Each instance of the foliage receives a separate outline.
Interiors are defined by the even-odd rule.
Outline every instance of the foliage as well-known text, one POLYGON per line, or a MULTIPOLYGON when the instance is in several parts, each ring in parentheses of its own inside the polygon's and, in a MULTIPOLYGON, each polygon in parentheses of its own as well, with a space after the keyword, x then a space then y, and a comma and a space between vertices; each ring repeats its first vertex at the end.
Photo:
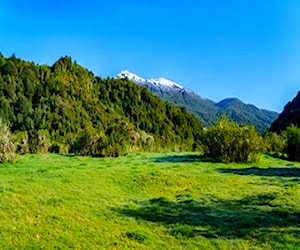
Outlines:
POLYGON ((267 128, 269 128, 272 123, 278 116, 276 112, 260 109, 252 105, 245 104, 241 101, 235 98, 228 98, 216 103, 208 99, 203 98, 190 91, 164 91, 159 88, 149 87, 149 90, 153 92, 154 94, 159 96, 165 100, 173 104, 179 105, 184 107, 190 112, 200 119, 206 127, 213 125, 222 115, 226 115, 230 119, 236 122, 255 126, 255 127, 260 134, 263 134, 267 128))
POLYGON ((259 109, 253 105, 249 104, 245 104, 237 98, 227 98, 216 104, 216 106, 220 109, 221 113, 226 115, 229 119, 242 124, 247 124, 255 127, 257 131, 262 135, 268 127, 269 128, 273 121, 278 117, 278 113, 262 109, 259 109))
POLYGON ((264 135, 264 150, 268 152, 277 153, 277 154, 280 153, 284 152, 284 150, 286 146, 286 140, 284 135, 278 135, 277 133, 269 131, 267 131, 264 135))
POLYGON ((100 133, 98 134, 93 133, 89 131, 85 131, 77 140, 74 145, 74 152, 78 154, 79 155, 86 156, 90 155, 91 156, 103 156, 105 155, 104 151, 107 147, 107 139, 105 135, 100 133))
POLYGON ((16 157, 15 153, 16 151, 16 147, 14 143, 14 139, 8 126, 6 125, 0 120, 0 161, 1 163, 8 162, 12 162, 14 161, 16 157))
POLYGON ((21 154, 26 154, 30 152, 29 145, 29 140, 28 133, 25 131, 20 131, 15 134, 16 140, 15 138, 16 144, 15 142, 17 149, 16 151, 21 154))
POLYGON ((292 125, 299 127, 300 127, 300 91, 299 91, 294 99, 286 104, 283 110, 279 115, 277 119, 273 122, 270 129, 271 131, 279 133, 283 131, 292 125))
POLYGON ((300 161, 300 128, 298 128, 294 126, 289 126, 284 133, 286 137, 287 145, 286 150, 288 154, 289 159, 291 160, 300 161))
POLYGON ((45 154, 49 152, 52 145, 52 144, 48 130, 40 130, 36 131, 31 131, 29 145, 30 143, 30 151, 31 153, 40 154, 45 154))
POLYGON ((109 156, 123 155, 129 152, 152 150, 192 150, 199 147, 198 139, 202 132, 202 126, 199 120, 180 107, 168 104, 152 94, 144 87, 139 86, 127 80, 109 78, 103 79, 98 77, 75 62, 69 57, 62 57, 51 66, 39 65, 19 59, 14 56, 7 58, 2 56, 0 62, 0 116, 13 132, 18 134, 18 150, 22 153, 28 152, 27 145, 31 153, 63 152, 109 156), (146 139, 141 134, 146 133, 146 139))
POLYGON ((51 153, 68 154, 70 151, 70 146, 68 144, 57 142, 53 142, 49 150, 51 153))
POLYGON ((207 155, 212 158, 218 160, 225 162, 249 162, 257 161, 262 150, 262 140, 261 138, 253 127, 246 126, 240 126, 236 123, 227 119, 224 115, 214 126, 208 128, 203 138, 203 143, 207 148, 207 155))

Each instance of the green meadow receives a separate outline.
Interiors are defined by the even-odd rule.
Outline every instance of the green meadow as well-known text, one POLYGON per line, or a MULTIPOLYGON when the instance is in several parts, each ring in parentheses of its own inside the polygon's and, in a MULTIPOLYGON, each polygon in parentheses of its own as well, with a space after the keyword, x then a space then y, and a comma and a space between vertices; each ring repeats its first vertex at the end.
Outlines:
POLYGON ((300 249, 300 164, 286 161, 266 155, 262 156, 260 163, 232 164, 207 162, 198 154, 133 154, 118 158, 101 158, 65 156, 55 154, 19 156, 15 164, 0 164, 0 248, 17 249, 31 248, 48 249, 174 249, 300 249))

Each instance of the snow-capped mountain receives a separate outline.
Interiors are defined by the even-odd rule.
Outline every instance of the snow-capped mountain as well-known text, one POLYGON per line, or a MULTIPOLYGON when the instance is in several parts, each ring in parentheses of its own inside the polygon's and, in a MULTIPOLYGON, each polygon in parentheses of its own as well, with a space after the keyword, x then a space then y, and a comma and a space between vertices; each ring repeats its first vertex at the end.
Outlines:
POLYGON ((139 85, 146 86, 152 93, 173 104, 185 107, 188 111, 192 113, 202 121, 205 126, 211 125, 217 121, 222 114, 224 114, 233 120, 237 122, 250 124, 255 126, 259 132, 263 133, 266 128, 270 127, 271 123, 277 118, 278 114, 272 111, 264 110, 259 109, 253 105, 245 104, 237 98, 228 98, 216 103, 208 99, 204 98, 173 81, 168 80, 164 78, 152 79, 153 78, 147 79, 143 78, 126 70, 127 71, 122 71, 115 77, 118 78, 127 79, 139 85))
POLYGON ((180 92, 183 91, 189 91, 177 83, 173 81, 164 78, 160 78, 154 79, 153 78, 147 79, 140 77, 137 75, 126 70, 125 71, 121 71, 117 76, 117 78, 126 78, 131 81, 139 85, 143 85, 148 87, 149 88, 160 88, 166 90, 175 90, 180 92))

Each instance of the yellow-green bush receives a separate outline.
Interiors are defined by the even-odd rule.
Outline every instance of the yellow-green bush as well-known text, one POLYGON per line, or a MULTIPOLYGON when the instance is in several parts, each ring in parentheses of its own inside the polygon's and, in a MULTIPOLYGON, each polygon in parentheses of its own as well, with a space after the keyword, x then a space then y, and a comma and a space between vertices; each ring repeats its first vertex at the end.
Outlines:
POLYGON ((268 152, 277 153, 282 153, 284 150, 286 146, 286 138, 282 135, 280 135, 274 132, 266 132, 264 136, 264 150, 268 152))
POLYGON ((8 126, 2 123, 1 119, 0 122, 0 161, 1 163, 8 162, 12 162, 14 161, 16 156, 15 151, 16 153, 16 147, 14 143, 13 136, 8 126))
POLYGON ((287 142, 286 151, 290 160, 300 161, 300 128, 298 128, 294 126, 289 126, 284 133, 286 137, 287 142))
POLYGON ((29 140, 28 133, 25 131, 20 131, 15 134, 16 142, 17 153, 24 154, 26 154, 30 152, 29 147, 29 140))
POLYGON ((254 127, 252 127, 245 125, 242 126, 232 121, 229 121, 226 117, 222 117, 215 125, 207 129, 203 137, 203 143, 205 147, 205 151, 210 158, 224 162, 253 162, 258 160, 263 147, 262 139, 257 132, 254 127))
POLYGON ((33 131, 29 136, 29 138, 30 152, 36 154, 45 154, 49 152, 51 148, 52 144, 50 136, 48 131, 46 130, 39 130, 37 131, 33 131))

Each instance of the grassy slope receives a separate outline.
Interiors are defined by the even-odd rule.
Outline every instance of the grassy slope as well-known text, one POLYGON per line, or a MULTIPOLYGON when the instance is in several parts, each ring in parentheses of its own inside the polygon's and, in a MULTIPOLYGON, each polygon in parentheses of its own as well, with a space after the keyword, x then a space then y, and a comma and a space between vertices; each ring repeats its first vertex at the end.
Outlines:
POLYGON ((276 248, 293 249, 300 245, 299 239, 300 223, 300 199, 299 190, 300 164, 264 157, 259 164, 232 164, 206 163, 196 156, 164 154, 138 154, 116 159, 101 159, 82 157, 71 157, 56 155, 37 156, 32 154, 20 158, 15 165, 6 164, 0 165, 0 247, 31 248, 29 247, 50 248, 122 249, 128 248, 149 249, 268 249, 276 248))

